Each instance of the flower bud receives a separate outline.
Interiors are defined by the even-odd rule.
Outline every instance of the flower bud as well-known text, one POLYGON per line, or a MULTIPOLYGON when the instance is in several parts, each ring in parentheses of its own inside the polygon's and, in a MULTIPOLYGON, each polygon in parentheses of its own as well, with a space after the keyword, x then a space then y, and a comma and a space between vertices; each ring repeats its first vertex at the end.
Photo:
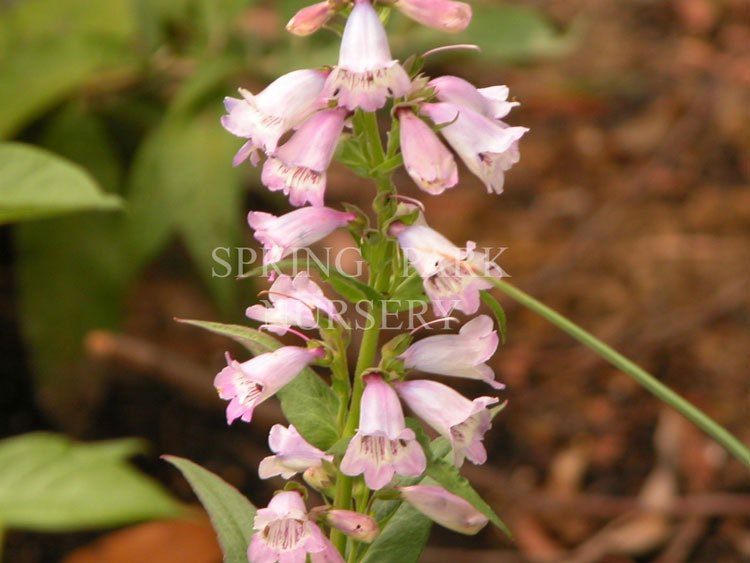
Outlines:
POLYGON ((286 29, 293 34, 299 36, 307 36, 317 31, 328 22, 335 10, 328 1, 323 1, 306 7, 299 10, 287 24, 286 29))
POLYGON ((450 0, 397 0, 395 4, 405 15, 426 26, 452 33, 463 31, 470 23, 472 16, 472 9, 467 3, 450 0))
POLYGON ((334 483, 329 473, 322 464, 307 468, 303 473, 303 479, 309 486, 317 491, 322 492, 332 491, 334 483))
POLYGON ((416 509, 434 521, 444 527, 463 534, 470 535, 476 534, 488 523, 488 519, 471 505, 468 501, 440 487, 427 485, 416 485, 400 488, 402 497, 416 509))
POLYGON ((370 543, 376 539, 380 532, 377 522, 372 518, 364 514, 348 510, 334 509, 327 512, 324 516, 324 520, 329 526, 338 530, 350 537, 358 541, 366 543, 370 543))

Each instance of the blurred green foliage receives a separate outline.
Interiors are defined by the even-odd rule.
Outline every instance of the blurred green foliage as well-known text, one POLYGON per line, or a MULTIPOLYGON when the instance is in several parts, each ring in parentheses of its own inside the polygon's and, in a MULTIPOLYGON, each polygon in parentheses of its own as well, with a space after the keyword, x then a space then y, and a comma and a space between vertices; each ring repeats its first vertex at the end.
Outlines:
MULTIPOLYGON (((243 193, 258 185, 258 174, 248 166, 233 169, 230 158, 242 142, 220 129, 221 99, 242 84, 255 91, 285 71, 337 62, 338 37, 327 31, 308 38, 295 38, 284 32, 283 25, 307 0, 268 2, 253 0, 14 0, 0 2, 0 140, 14 139, 43 147, 84 167, 106 192, 123 199, 125 213, 86 213, 17 225, 15 234, 19 304, 23 329, 44 404, 54 413, 64 414, 86 381, 77 374, 83 336, 93 328, 116 328, 123 314, 123 297, 142 272, 177 238, 188 253, 199 276, 225 318, 238 319, 238 285, 235 279, 212 277, 212 248, 240 246, 243 235, 243 193)), ((470 42, 482 45, 484 61, 516 61, 565 52, 571 40, 536 12, 489 2, 475 4, 475 21, 466 33, 450 37, 422 28, 394 11, 390 18, 394 53, 400 57, 447 43, 470 42)), ((0 183, 0 202, 16 188, 0 183)), ((10 164, 0 158, 0 172, 10 164)))
POLYGON ((142 474, 125 460, 144 451, 144 444, 137 440, 128 439, 87 444, 76 443, 62 435, 47 433, 31 433, 0 441, 0 525, 5 528, 32 530, 47 532, 71 531, 113 526, 151 519, 177 517, 181 511, 179 504, 156 482, 142 474))

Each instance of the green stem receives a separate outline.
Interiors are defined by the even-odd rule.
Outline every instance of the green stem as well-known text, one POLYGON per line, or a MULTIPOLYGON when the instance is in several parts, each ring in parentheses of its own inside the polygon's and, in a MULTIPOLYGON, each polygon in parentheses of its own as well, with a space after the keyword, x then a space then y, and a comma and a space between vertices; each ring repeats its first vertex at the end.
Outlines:
MULTIPOLYGON (((355 375, 348 415, 343 433, 343 437, 353 436, 359 422, 360 404, 364 386, 362 378, 362 373, 373 365, 377 351, 381 326, 380 321, 381 312, 379 304, 370 302, 368 324, 364 331, 359 354, 355 370, 355 375)), ((353 478, 340 473, 337 477, 334 505, 337 508, 351 510, 353 478)), ((347 536, 336 530, 332 530, 331 541, 341 554, 345 553, 347 536)))
POLYGON ((386 154, 383 148, 382 141, 377 120, 377 116, 375 112, 368 112, 363 114, 363 123, 373 161, 372 164, 374 167, 382 163, 386 160, 386 154))
POLYGON ((735 437, 719 424, 640 367, 606 344, 557 312, 510 284, 500 280, 492 280, 496 287, 514 300, 533 311, 592 350, 631 377, 653 394, 683 415, 711 437, 750 469, 750 450, 735 437))

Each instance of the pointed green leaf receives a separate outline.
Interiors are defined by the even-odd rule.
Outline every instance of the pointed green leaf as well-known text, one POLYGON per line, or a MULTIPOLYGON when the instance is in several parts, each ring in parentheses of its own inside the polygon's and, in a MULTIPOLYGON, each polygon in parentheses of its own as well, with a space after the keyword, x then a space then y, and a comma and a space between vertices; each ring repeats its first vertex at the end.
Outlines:
POLYGON ((376 540, 370 545, 365 554, 362 563, 384 563, 388 562, 409 563, 417 563, 427 541, 432 526, 432 522, 407 503, 402 503, 389 520, 376 540))
POLYGON ((50 433, 32 433, 0 441, 0 521, 7 527, 43 531, 68 531, 115 526, 138 521, 177 516, 180 510, 178 505, 156 482, 142 474, 125 460, 143 449, 143 444, 137 440, 121 440, 88 444, 76 443, 64 436, 50 433))
POLYGON ((200 328, 219 335, 226 336, 248 349, 253 355, 257 355, 275 350, 283 346, 276 338, 256 329, 247 326, 189 319, 175 319, 179 322, 200 328))
POLYGON ((507 334, 507 320, 505 312, 501 304, 487 291, 481 291, 480 293, 481 299, 491 310, 496 318, 501 339, 502 344, 506 344, 507 334))
POLYGON ((225 563, 247 563, 247 550, 253 531, 253 526, 256 510, 253 504, 235 488, 213 473, 186 459, 174 456, 163 456, 164 459, 176 467, 189 483, 208 513, 222 549, 225 563))

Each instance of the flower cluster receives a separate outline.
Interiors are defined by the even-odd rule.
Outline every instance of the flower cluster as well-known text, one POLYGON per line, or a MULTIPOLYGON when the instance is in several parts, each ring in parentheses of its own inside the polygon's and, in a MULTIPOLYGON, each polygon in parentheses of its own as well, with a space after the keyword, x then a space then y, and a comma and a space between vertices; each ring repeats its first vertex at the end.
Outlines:
MULTIPOLYGON (((297 70, 280 77, 257 95, 241 89, 241 98, 227 98, 223 127, 246 140, 233 160, 236 166, 248 160, 256 167, 264 157, 261 180, 269 190, 283 192, 297 209, 280 216, 252 210, 247 220, 264 249, 264 264, 273 264, 347 226, 371 269, 366 292, 359 280, 342 280, 365 297, 370 313, 384 308, 373 295, 397 295, 405 282, 399 264, 409 268, 407 279, 421 279, 424 298, 439 319, 458 311, 466 315, 478 314, 482 293, 506 273, 470 241, 462 249, 428 226, 419 206, 400 204, 386 164, 398 160, 421 191, 435 196, 458 184, 459 175, 456 157, 495 194, 502 192, 505 174, 519 159, 519 141, 528 129, 509 125, 503 121, 516 105, 505 86, 477 88, 455 75, 429 79, 393 58, 378 9, 393 7, 420 23, 448 32, 462 31, 472 19, 469 5, 449 0, 327 0, 300 10, 286 28, 298 35, 306 35, 346 17, 338 63, 330 68, 297 70), (378 185, 377 224, 352 206, 343 211, 325 206, 326 173, 343 137, 352 143, 378 185), (391 106, 392 126, 387 148, 381 145, 376 119, 363 119, 387 105, 391 106)), ((248 554, 250 561, 343 561, 346 537, 357 542, 371 543, 379 533, 372 502, 402 500, 449 529, 473 535, 487 523, 487 517, 447 486, 420 483, 431 463, 482 464, 488 459, 483 440, 491 426, 498 397, 482 396, 472 400, 442 382, 412 377, 413 372, 483 381, 496 391, 504 389, 487 363, 500 343, 492 318, 482 314, 467 320, 458 332, 415 339, 413 334, 397 336, 382 348, 377 365, 378 323, 363 340, 355 373, 348 370, 347 347, 352 338, 340 312, 315 281, 305 272, 293 276, 280 274, 267 292, 267 304, 250 306, 245 313, 263 329, 280 336, 290 332, 307 340, 306 347, 282 346, 241 363, 229 358, 214 382, 221 398, 229 401, 226 420, 250 422, 255 407, 285 387, 310 365, 328 367, 341 410, 335 423, 341 440, 323 445, 309 438, 310 428, 274 425, 268 441, 273 454, 260 462, 259 477, 290 479, 299 474, 329 502, 308 511, 299 485, 288 486, 256 515, 248 554), (438 460, 426 442, 422 423, 433 430, 447 447, 438 460), (419 419, 405 419, 403 404, 419 419), (318 331, 314 339, 300 331, 318 331), (321 527, 332 529, 330 541, 321 527), (362 491, 352 498, 356 484, 362 491)))

